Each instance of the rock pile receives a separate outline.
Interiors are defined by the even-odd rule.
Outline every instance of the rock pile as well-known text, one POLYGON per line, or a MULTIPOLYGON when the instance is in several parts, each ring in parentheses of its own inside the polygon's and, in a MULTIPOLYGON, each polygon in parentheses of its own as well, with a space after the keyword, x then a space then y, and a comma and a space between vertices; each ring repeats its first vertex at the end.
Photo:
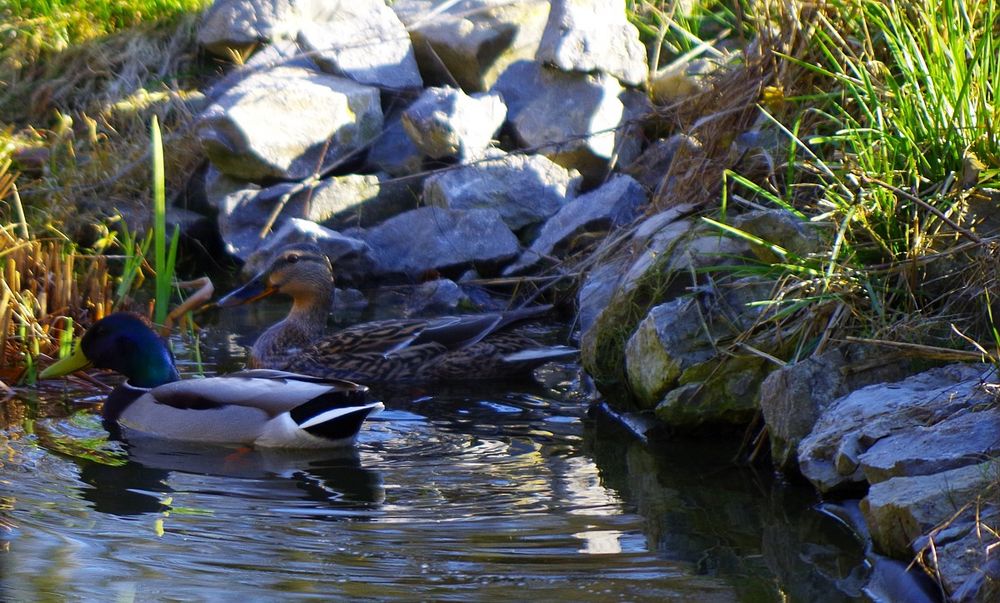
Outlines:
POLYGON ((624 1, 610 2, 469 0, 439 9, 428 0, 400 0, 389 7, 381 0, 365 0, 348 4, 301 1, 218 0, 205 14, 198 39, 210 51, 228 58, 261 48, 210 93, 211 104, 198 117, 198 136, 211 162, 204 192, 227 250, 253 270, 269 251, 287 240, 309 239, 324 243, 347 269, 347 280, 363 272, 368 278, 416 281, 428 273, 446 276, 523 272, 569 249, 565 242, 575 236, 626 224, 645 210, 649 193, 629 176, 612 176, 613 162, 628 163, 642 150, 638 129, 625 126, 651 107, 636 87, 646 82, 646 53, 636 29, 626 19, 624 1))

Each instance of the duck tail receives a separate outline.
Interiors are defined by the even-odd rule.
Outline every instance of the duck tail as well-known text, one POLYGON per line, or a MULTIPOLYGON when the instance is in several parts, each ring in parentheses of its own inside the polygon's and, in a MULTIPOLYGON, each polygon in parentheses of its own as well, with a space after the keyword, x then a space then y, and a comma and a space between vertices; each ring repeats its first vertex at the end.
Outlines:
POLYGON ((310 434, 328 440, 352 440, 357 434, 368 417, 384 409, 384 405, 379 401, 364 401, 364 394, 351 390, 334 390, 318 396, 292 409, 289 414, 298 427, 310 434))
POLYGON ((550 346, 525 349, 503 355, 502 360, 506 365, 522 367, 526 370, 532 369, 546 363, 562 360, 568 360, 576 358, 579 354, 579 350, 573 347, 561 346, 550 346))

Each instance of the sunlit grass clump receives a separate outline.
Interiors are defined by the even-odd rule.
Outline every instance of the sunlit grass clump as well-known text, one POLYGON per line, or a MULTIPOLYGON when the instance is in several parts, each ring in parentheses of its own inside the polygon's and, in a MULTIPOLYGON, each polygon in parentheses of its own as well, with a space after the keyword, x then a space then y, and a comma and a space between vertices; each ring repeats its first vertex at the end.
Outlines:
POLYGON ((780 281, 769 324, 761 325, 800 338, 794 360, 813 354, 823 343, 851 337, 969 349, 968 339, 993 341, 985 291, 996 283, 1000 273, 992 257, 996 226, 984 231, 1000 184, 1000 140, 996 135, 1000 111, 996 88, 1000 78, 1000 44, 996 1, 890 2, 851 0, 826 4, 799 24, 808 35, 794 51, 774 49, 784 75, 769 82, 759 102, 763 125, 785 141, 787 151, 776 155, 775 168, 768 177, 732 170, 726 180, 723 202, 785 208, 823 235, 826 247, 804 258, 785 252, 780 241, 756 241, 746 233, 726 231, 756 244, 772 244, 781 254, 779 261, 746 269, 780 281))

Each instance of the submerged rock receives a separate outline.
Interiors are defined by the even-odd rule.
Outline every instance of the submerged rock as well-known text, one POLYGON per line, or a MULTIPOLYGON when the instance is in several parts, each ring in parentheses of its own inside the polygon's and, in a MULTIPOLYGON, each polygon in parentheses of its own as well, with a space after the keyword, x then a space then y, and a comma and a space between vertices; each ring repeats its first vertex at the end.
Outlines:
POLYGON ((198 117, 198 137, 212 163, 225 174, 257 182, 269 178, 301 179, 362 148, 377 136, 382 128, 382 116, 378 89, 357 84, 348 80, 295 67, 278 67, 271 70, 253 74, 225 92, 217 101, 198 117))
POLYGON ((393 89, 419 87, 422 83, 409 35, 394 11, 382 0, 352 0, 347 2, 318 3, 311 18, 303 23, 298 39, 303 48, 324 71, 349 78, 359 83, 393 89))
POLYGON ((509 228, 515 231, 529 225, 544 221, 565 206, 576 194, 579 184, 578 176, 542 156, 516 155, 504 155, 455 169, 443 171, 430 177, 425 181, 423 198, 428 205, 458 209, 488 208, 497 210, 509 228))

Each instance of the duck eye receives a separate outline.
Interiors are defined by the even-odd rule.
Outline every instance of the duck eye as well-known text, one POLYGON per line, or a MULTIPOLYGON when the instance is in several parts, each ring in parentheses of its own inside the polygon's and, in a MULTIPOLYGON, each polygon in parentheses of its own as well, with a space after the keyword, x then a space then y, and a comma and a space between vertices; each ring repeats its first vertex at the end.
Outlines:
POLYGON ((286 257, 286 262, 292 264, 296 263, 300 260, 300 256, 296 255, 290 255, 286 257))

